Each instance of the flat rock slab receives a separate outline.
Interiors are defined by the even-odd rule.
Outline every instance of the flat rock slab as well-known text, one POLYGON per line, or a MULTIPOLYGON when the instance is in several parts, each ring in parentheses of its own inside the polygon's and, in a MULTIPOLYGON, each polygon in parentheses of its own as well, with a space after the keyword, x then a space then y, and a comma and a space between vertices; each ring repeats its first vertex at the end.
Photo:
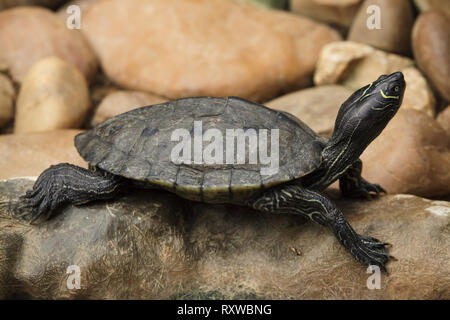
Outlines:
POLYGON ((381 274, 380 289, 367 289, 368 272, 366 268, 353 259, 326 228, 304 220, 297 216, 264 214, 236 206, 199 204, 182 200, 167 192, 141 191, 123 195, 114 201, 95 203, 79 207, 69 206, 61 211, 52 219, 40 225, 30 225, 10 217, 17 199, 34 182, 30 180, 14 179, 0 182, 0 297, 40 298, 127 299, 208 299, 212 298, 259 299, 450 299, 450 202, 432 201, 409 195, 389 195, 373 201, 346 201, 337 199, 338 204, 356 231, 393 243, 390 253, 399 260, 388 263, 389 275, 381 274), (67 282, 73 274, 66 273, 68 266, 77 265, 80 269, 80 289, 68 289, 67 282))

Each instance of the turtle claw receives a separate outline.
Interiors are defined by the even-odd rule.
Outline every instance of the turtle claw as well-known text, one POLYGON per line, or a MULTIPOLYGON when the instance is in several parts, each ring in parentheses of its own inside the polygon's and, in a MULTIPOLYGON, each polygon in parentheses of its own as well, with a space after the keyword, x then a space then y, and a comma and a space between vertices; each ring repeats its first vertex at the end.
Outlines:
POLYGON ((395 257, 391 255, 389 255, 389 259, 394 261, 398 261, 399 260, 395 257))
POLYGON ((361 198, 371 200, 383 194, 387 194, 386 190, 378 184, 374 184, 370 183, 361 177, 357 182, 358 183, 353 183, 351 187, 347 187, 342 190, 343 195, 347 197, 354 198, 361 198))
POLYGON ((364 181, 362 184, 362 188, 363 188, 370 194, 374 194, 377 196, 382 193, 387 194, 386 190, 383 188, 378 184, 372 184, 364 180, 364 181))
POLYGON ((45 195, 41 192, 40 188, 34 188, 31 190, 27 191, 25 195, 19 198, 20 202, 18 209, 20 212, 14 215, 17 218, 22 218, 30 223, 30 224, 36 221, 43 213, 46 206, 46 199, 45 195))
POLYGON ((375 238, 366 236, 362 236, 354 232, 348 224, 344 222, 345 223, 339 225, 336 235, 340 241, 354 257, 357 260, 366 265, 377 265, 382 271, 386 272, 386 265, 392 258, 387 252, 386 248, 390 243, 382 242, 375 238))
POLYGON ((24 195, 19 198, 20 203, 17 208, 18 212, 14 215, 16 218, 20 218, 32 224, 34 223, 46 213, 49 213, 59 205, 63 199, 59 190, 55 190, 49 182, 41 176, 37 180, 32 189, 27 191, 24 195))
POLYGON ((374 238, 357 235, 357 239, 360 242, 353 245, 356 245, 352 248, 350 250, 357 260, 367 265, 376 265, 383 271, 387 273, 386 265, 389 260, 393 260, 398 261, 394 257, 388 254, 385 248, 392 245, 386 242, 382 242, 374 238))

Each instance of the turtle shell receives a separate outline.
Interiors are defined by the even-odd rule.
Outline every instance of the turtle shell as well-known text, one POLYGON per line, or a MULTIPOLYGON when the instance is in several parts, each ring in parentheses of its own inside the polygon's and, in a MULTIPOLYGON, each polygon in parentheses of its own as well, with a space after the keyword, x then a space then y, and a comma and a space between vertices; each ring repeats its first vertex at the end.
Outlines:
MULTIPOLYGON (((287 113, 271 109, 261 105, 235 97, 221 98, 197 97, 180 99, 165 103, 135 109, 110 119, 90 130, 76 136, 75 145, 81 156, 92 166, 96 166, 110 173, 157 186, 191 200, 213 203, 240 202, 255 193, 278 184, 297 179, 315 170, 320 164, 323 139, 297 118, 287 113), (194 121, 201 121, 202 135, 209 129, 219 129, 223 138, 223 150, 217 149, 211 153, 222 152, 223 163, 207 164, 202 162, 178 163, 172 161, 171 154, 174 147, 181 142, 172 140, 172 135, 175 129, 182 129, 193 137, 200 130, 194 131, 194 121), (278 166, 270 175, 260 170, 269 166, 268 161, 264 164, 259 161, 250 163, 249 138, 245 139, 245 162, 238 164, 236 159, 227 158, 226 152, 238 152, 236 148, 227 147, 227 129, 241 129, 245 132, 250 129, 257 133, 258 143, 263 142, 260 129, 266 129, 267 139, 267 155, 271 155, 271 140, 274 129, 278 129, 278 140, 279 148, 278 166)), ((200 143, 203 153, 214 139, 200 143)))

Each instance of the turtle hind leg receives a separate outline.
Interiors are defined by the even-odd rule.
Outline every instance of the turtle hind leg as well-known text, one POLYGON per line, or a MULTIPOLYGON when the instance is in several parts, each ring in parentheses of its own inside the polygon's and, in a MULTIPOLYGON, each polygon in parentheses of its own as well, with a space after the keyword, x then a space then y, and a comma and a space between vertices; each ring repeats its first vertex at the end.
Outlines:
POLYGON ((322 225, 327 226, 331 229, 339 241, 353 256, 357 260, 367 265, 377 265, 381 270, 386 271, 385 265, 391 257, 386 250, 388 243, 384 243, 374 238, 362 236, 356 233, 350 225, 345 219, 341 211, 337 208, 333 202, 319 192, 305 188, 296 184, 291 184, 270 189, 254 199, 251 200, 246 204, 262 212, 279 213, 292 213, 304 216, 322 225))
POLYGON ((45 214, 49 217, 54 210, 61 206, 69 204, 79 205, 95 200, 112 198, 117 192, 120 186, 121 178, 101 170, 89 170, 66 163, 51 166, 51 167, 42 172, 36 181, 31 190, 27 191, 25 195, 20 198, 21 202, 19 206, 21 212, 17 217, 23 217, 31 222, 35 221, 45 214))
POLYGON ((373 195, 375 197, 383 193, 387 193, 381 186, 377 184, 373 184, 367 181, 361 176, 362 168, 362 161, 358 159, 359 160, 355 161, 339 180, 339 185, 343 196, 351 198, 362 198, 371 199, 373 195))

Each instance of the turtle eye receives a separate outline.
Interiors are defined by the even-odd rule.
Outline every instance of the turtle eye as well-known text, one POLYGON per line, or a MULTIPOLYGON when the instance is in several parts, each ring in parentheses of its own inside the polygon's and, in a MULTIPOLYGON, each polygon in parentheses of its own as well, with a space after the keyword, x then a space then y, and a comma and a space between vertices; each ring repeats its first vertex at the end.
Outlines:
POLYGON ((394 92, 399 92, 400 89, 398 85, 397 85, 393 88, 394 92))

